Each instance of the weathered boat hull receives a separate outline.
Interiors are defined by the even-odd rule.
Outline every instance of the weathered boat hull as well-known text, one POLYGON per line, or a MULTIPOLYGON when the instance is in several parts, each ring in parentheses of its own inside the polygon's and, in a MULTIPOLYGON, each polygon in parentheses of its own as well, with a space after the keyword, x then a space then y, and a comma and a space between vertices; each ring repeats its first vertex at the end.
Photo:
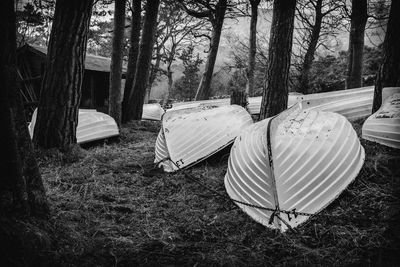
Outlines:
POLYGON ((230 99, 228 98, 224 98, 222 99, 218 99, 202 100, 196 101, 178 102, 173 104, 171 109, 167 111, 173 111, 177 110, 195 108, 209 106, 214 106, 216 107, 230 105, 230 99))
MULTIPOLYGON (((248 103, 248 107, 249 113, 253 115, 257 115, 260 114, 260 113, 262 98, 261 96, 257 97, 249 97, 248 103)), ((288 98, 288 107, 290 107, 296 103, 297 103, 299 94, 295 93, 289 93, 288 98)))
POLYGON ((165 111, 164 110, 161 106, 160 104, 156 103, 152 104, 144 104, 143 107, 142 120, 149 120, 160 121, 165 111))
POLYGON ((246 129, 237 137, 231 150, 227 172, 225 176, 225 185, 227 192, 232 199, 253 205, 265 207, 272 210, 264 210, 235 202, 241 209, 258 222, 268 227, 285 231, 290 227, 294 228, 308 219, 306 215, 299 215, 295 218, 293 214, 290 219, 287 215, 281 212, 275 212, 284 222, 274 215, 270 225, 270 219, 274 210, 304 212, 310 214, 315 214, 319 212, 338 196, 356 177, 363 164, 365 155, 356 133, 346 118, 338 114, 313 110, 302 111, 297 104, 273 119, 269 118, 254 124, 246 129), (268 150, 271 152, 273 165, 269 165, 270 159, 268 150), (268 146, 270 141, 270 151, 268 146))
POLYGON ((380 109, 375 113, 368 118, 364 123, 362 129, 362 138, 371 141, 379 143, 383 145, 395 148, 400 149, 400 87, 390 87, 386 88, 383 88, 382 95, 382 105, 380 109))
MULTIPOLYGON (((94 110, 83 109, 79 109, 78 122, 76 134, 78 144, 81 144, 112 137, 119 135, 118 127, 114 119, 108 115, 94 110)), ((32 115, 32 119, 28 127, 32 139, 33 135, 36 120, 37 112, 37 108, 32 115)))
POLYGON ((155 146, 155 160, 154 162, 159 165, 157 166, 163 168, 164 171, 169 172, 173 172, 179 169, 174 164, 170 159, 171 159, 166 142, 164 132, 162 128, 161 128, 157 137, 156 143, 155 146))
POLYGON ((329 111, 338 113, 346 117, 347 119, 352 120, 360 118, 365 117, 371 114, 372 105, 373 97, 373 92, 374 88, 371 86, 369 87, 365 87, 354 89, 343 90, 330 92, 305 95, 297 97, 297 101, 301 103, 301 107, 305 110, 312 109, 324 111, 329 111))
MULTIPOLYGON (((175 110, 193 108, 205 106, 223 106, 230 105, 230 100, 229 98, 226 98, 222 99, 217 99, 207 100, 195 101, 175 103, 170 111, 175 110)), ((247 109, 251 115, 256 115, 260 114, 260 112, 262 97, 260 96, 258 97, 249 97, 248 100, 248 105, 247 109)), ((288 100, 288 107, 292 106, 294 104, 298 101, 298 98, 299 94, 293 93, 289 93, 288 100)))
POLYGON ((236 105, 230 105, 218 107, 207 106, 171 111, 165 113, 162 121, 163 125, 156 142, 155 155, 155 162, 160 164, 166 172, 172 172, 180 169, 189 167, 216 153, 233 142, 233 141, 243 128, 252 124, 253 122, 251 117, 247 111, 241 107, 236 105))

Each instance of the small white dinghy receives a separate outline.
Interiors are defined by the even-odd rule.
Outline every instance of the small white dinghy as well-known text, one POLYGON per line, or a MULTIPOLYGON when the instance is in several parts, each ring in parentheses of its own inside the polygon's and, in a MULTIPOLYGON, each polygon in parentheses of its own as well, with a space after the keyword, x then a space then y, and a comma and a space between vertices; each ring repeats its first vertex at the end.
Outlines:
MULTIPOLYGON (((230 105, 230 99, 228 98, 223 98, 225 99, 220 99, 204 100, 198 101, 180 102, 173 104, 173 107, 169 110, 171 111, 175 110, 192 108, 208 106, 223 106, 230 105)), ((252 115, 256 115, 260 114, 260 111, 262 98, 263 97, 260 96, 256 97, 249 97, 248 100, 248 104, 247 108, 250 114, 252 115)), ((298 100, 299 93, 289 93, 288 98, 288 107, 289 107, 296 103, 298 100)))
MULTIPOLYGON (((259 97, 249 97, 248 102, 248 107, 249 113, 253 115, 257 115, 260 114, 261 104, 262 100, 262 96, 257 96, 259 97)), ((291 91, 288 96, 288 104, 287 106, 288 108, 298 102, 298 97, 302 94, 296 93, 292 93, 291 91)))
MULTIPOLYGON (((110 116, 106 114, 97 111, 93 109, 79 109, 78 122, 76 133, 77 141, 78 144, 81 144, 112 137, 119 135, 118 127, 114 119, 110 116)), ((31 138, 33 137, 33 135, 37 114, 37 109, 35 109, 30 123, 28 127, 31 138)))
POLYGON ((356 133, 346 118, 336 113, 313 110, 303 111, 297 103, 291 108, 281 113, 277 117, 265 119, 247 128, 237 137, 231 151, 227 171, 224 182, 228 194, 240 208, 256 221, 270 228, 277 229, 283 232, 290 228, 294 228, 308 219, 309 215, 318 213, 336 198, 355 179, 363 164, 365 155, 356 133), (249 205, 259 206, 258 208, 249 205), (259 209, 263 207, 268 209, 259 209))
POLYGON ((230 99, 228 98, 224 98, 220 99, 214 99, 204 100, 190 101, 173 103, 172 108, 167 111, 167 112, 172 111, 184 109, 196 108, 200 107, 213 106, 217 107, 222 106, 230 105, 230 99))
POLYGON ((142 120, 151 120, 160 121, 165 111, 164 110, 159 103, 153 103, 151 104, 145 104, 143 105, 142 120))
POLYGON ((232 143, 241 130, 253 123, 251 116, 245 109, 237 105, 228 105, 219 107, 207 106, 171 111, 165 113, 162 120, 162 126, 156 142, 155 153, 155 162, 167 172, 173 172, 193 165, 216 153, 232 143))
POLYGON ((395 148, 400 149, 400 87, 388 87, 382 89, 382 104, 380 109, 375 113, 368 118, 364 123, 362 129, 362 138, 371 141, 379 143, 383 145, 395 148))
POLYGON ((346 117, 347 119, 352 120, 368 116, 372 108, 373 94, 374 86, 368 86, 370 87, 365 87, 353 89, 334 91, 330 92, 305 95, 297 97, 297 101, 301 103, 301 107, 305 110, 312 109, 324 111, 329 111, 338 113, 346 117))

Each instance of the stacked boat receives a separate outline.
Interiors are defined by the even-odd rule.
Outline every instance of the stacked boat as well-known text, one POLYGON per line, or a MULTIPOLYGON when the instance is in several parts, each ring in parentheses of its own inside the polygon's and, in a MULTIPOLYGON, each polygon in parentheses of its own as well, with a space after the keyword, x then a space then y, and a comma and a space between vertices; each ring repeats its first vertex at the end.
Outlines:
POLYGON ((248 127, 237 137, 231 150, 227 172, 225 178, 225 186, 228 194, 242 210, 258 222, 270 228, 277 229, 283 232, 290 228, 294 228, 308 219, 310 215, 318 213, 337 197, 356 177, 364 162, 364 152, 356 133, 347 119, 341 115, 334 113, 315 110, 302 110, 299 103, 275 117, 263 120, 248 127))
POLYGON ((155 162, 167 172, 171 172, 191 166, 214 154, 232 143, 240 131, 253 123, 251 116, 245 109, 237 105, 211 106, 210 105, 169 111, 164 114, 162 121, 162 127, 156 140, 155 157, 155 162))
MULTIPOLYGON (((108 115, 97 111, 93 109, 79 109, 78 122, 76 133, 77 143, 81 144, 112 137, 119 135, 118 127, 114 119, 108 115)), ((34 129, 36 121, 37 113, 37 109, 35 109, 30 123, 28 127, 31 138, 33 137, 34 129)))
POLYGON ((387 88, 383 88, 382 93, 382 104, 379 110, 370 116, 364 123, 362 129, 362 138, 371 141, 375 142, 391 147, 395 148, 400 149, 400 87, 389 87, 387 88))

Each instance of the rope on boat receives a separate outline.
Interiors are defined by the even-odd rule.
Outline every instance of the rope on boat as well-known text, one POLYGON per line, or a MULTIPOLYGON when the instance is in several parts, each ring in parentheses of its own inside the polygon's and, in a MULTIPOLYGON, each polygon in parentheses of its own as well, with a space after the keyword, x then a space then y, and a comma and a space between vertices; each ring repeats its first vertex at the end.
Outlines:
POLYGON ((159 164, 164 163, 162 162, 170 161, 179 171, 183 173, 186 178, 198 184, 219 197, 245 206, 262 210, 271 211, 272 213, 269 220, 269 224, 272 224, 275 217, 285 224, 291 231, 296 232, 290 225, 287 221, 280 216, 280 213, 286 214, 290 222, 292 218, 291 215, 295 218, 298 216, 313 216, 314 214, 303 212, 296 211, 296 209, 288 210, 282 210, 277 207, 275 209, 257 205, 231 198, 223 194, 208 186, 202 182, 197 178, 190 174, 185 170, 180 168, 174 161, 167 157, 155 163, 155 167, 159 167, 159 164))
MULTIPOLYGON (((296 211, 296 208, 289 210, 282 210, 280 209, 278 201, 276 201, 275 205, 275 209, 257 205, 231 198, 219 192, 208 186, 202 182, 197 178, 190 174, 185 170, 179 167, 171 158, 167 157, 155 163, 155 167, 159 167, 159 163, 160 164, 166 161, 170 161, 179 171, 183 172, 184 176, 194 182, 205 188, 220 197, 234 202, 242 205, 257 209, 264 210, 272 212, 269 219, 269 224, 272 224, 275 218, 278 218, 281 222, 285 224, 287 228, 294 232, 296 232, 290 224, 284 219, 280 215, 280 213, 286 214, 289 222, 292 218, 291 215, 293 215, 295 219, 298 215, 302 216, 306 216, 310 217, 316 215, 309 213, 296 211)), ((275 184, 274 166, 273 161, 271 141, 271 122, 278 116, 273 116, 269 121, 267 127, 267 141, 268 161, 271 172, 272 179, 274 184, 275 184)), ((276 187, 277 186, 273 186, 274 190, 274 198, 277 200, 278 198, 276 187)), ((330 216, 328 215, 325 214, 325 216, 330 216)))

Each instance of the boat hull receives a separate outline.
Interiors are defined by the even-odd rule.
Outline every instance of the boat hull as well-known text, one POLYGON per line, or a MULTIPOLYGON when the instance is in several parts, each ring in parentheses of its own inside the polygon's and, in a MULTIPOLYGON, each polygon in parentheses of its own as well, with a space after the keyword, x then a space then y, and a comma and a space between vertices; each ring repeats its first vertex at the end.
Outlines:
MULTIPOLYGON (((81 144, 103 139, 114 137, 119 135, 118 127, 114 119, 108 115, 97 111, 92 109, 79 109, 78 122, 76 133, 77 141, 78 144, 81 144)), ((36 121, 37 110, 36 108, 32 116, 32 119, 28 127, 31 138, 32 138, 36 121)))
POLYGON ((142 120, 149 120, 160 121, 165 111, 164 110, 161 106, 160 104, 156 103, 152 104, 145 104, 143 105, 142 120))
POLYGON ((226 175, 224 180, 227 193, 232 199, 250 204, 268 208, 269 210, 251 207, 247 205, 236 203, 240 208, 256 221, 272 229, 278 229, 283 232, 290 228, 296 227, 307 220, 309 216, 299 215, 295 218, 293 214, 289 216, 283 212, 275 212, 284 222, 276 216, 270 222, 273 210, 278 209, 282 211, 294 211, 310 214, 318 213, 337 197, 356 177, 363 164, 365 155, 356 133, 346 118, 338 114, 313 110, 302 111, 298 104, 285 111, 271 121, 271 118, 258 122, 244 130, 236 139, 231 151, 226 175), (273 158, 270 166, 270 158, 273 158))
POLYGON ((390 87, 382 89, 382 105, 380 109, 375 113, 368 118, 364 123, 362 129, 362 138, 371 141, 376 142, 383 145, 395 148, 400 149, 400 87, 390 87))
POLYGON ((297 97, 297 101, 301 104, 302 109, 307 110, 316 109, 314 110, 328 111, 338 113, 344 116, 349 120, 353 120, 365 117, 371 114, 372 105, 373 97, 373 92, 374 88, 372 86, 368 87, 364 87, 355 89, 342 90, 324 93, 319 93, 315 94, 305 95, 297 97))
POLYGON ((252 119, 248 112, 242 107, 235 105, 217 107, 207 106, 171 111, 167 112, 163 117, 162 124, 162 128, 157 138, 155 149, 155 162, 160 164, 166 172, 172 172, 180 169, 189 167, 199 162, 221 150, 232 143, 241 130, 253 123, 252 119))
MULTIPOLYGON (((223 99, 215 99, 209 100, 193 101, 187 102, 175 103, 172 108, 171 111, 175 110, 192 108, 208 106, 225 106, 230 105, 230 100, 229 98, 225 98, 223 99)), ((248 110, 251 115, 256 115, 260 114, 260 112, 262 97, 260 96, 258 97, 249 97, 248 100, 248 104, 247 108, 248 110)), ((288 100, 288 107, 292 106, 294 104, 298 101, 298 98, 299 94, 295 94, 289 93, 288 100)))

